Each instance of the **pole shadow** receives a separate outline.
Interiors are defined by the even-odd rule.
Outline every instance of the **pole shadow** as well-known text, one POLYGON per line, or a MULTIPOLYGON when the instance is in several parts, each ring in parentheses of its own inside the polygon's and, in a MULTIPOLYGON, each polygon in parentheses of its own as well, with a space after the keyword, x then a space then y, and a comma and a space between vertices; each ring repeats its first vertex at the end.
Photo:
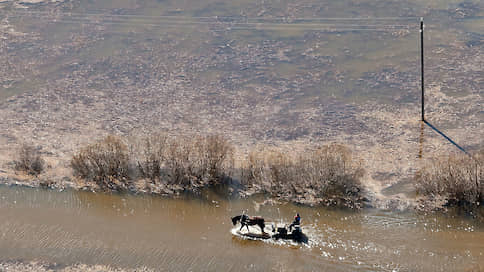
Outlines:
MULTIPOLYGON (((424 120, 423 123, 424 123, 437 133, 443 137, 452 144, 460 150, 466 154, 470 156, 471 156, 464 148, 459 145, 449 137, 439 130, 434 126, 426 120, 424 120)), ((423 138, 424 137, 420 138, 423 139, 423 138)))

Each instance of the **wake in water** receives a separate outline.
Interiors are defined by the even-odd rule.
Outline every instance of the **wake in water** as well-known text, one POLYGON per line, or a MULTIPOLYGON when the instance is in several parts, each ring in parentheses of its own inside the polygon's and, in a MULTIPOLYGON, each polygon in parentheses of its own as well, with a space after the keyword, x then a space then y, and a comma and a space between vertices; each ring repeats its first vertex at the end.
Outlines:
POLYGON ((275 223, 268 222, 268 226, 265 227, 264 230, 266 234, 263 234, 258 227, 249 226, 249 230, 245 227, 240 230, 240 226, 236 226, 230 230, 231 234, 239 239, 246 240, 261 241, 266 243, 271 244, 282 246, 299 247, 305 247, 310 248, 315 243, 304 234, 305 239, 299 242, 293 239, 277 239, 272 235, 276 234, 272 226, 276 227, 279 226, 275 223))

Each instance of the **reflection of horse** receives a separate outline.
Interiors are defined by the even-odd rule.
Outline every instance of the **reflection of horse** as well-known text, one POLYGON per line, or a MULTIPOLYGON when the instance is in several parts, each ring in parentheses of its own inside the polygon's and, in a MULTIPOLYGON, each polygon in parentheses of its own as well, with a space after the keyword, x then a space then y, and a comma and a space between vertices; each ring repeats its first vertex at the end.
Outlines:
POLYGON ((265 227, 264 218, 260 217, 250 217, 246 215, 240 215, 231 218, 233 225, 236 225, 239 220, 241 224, 241 226, 240 230, 245 226, 246 226, 248 231, 249 231, 249 226, 256 225, 258 225, 261 229, 262 233, 265 233, 264 229, 265 227))

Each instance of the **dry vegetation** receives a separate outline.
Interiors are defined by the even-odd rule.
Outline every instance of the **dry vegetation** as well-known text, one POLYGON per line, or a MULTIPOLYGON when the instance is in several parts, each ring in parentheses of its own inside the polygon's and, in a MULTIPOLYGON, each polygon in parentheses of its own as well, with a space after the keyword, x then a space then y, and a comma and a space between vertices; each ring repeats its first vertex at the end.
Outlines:
POLYGON ((418 193, 428 198, 444 197, 448 205, 466 206, 471 205, 479 205, 484 203, 484 173, 483 169, 484 161, 484 149, 479 152, 470 157, 464 154, 456 155, 451 155, 438 158, 433 160, 417 173, 416 178, 417 189, 418 193))
MULTIPOLYGON (((0 6, 6 17, 0 21, 0 169, 0 182, 34 184, 39 180, 17 176, 9 165, 12 160, 15 146, 26 140, 41 146, 52 168, 42 174, 42 179, 55 182, 60 187, 71 186, 69 163, 75 147, 82 147, 91 140, 107 133, 129 135, 135 132, 164 130, 183 135, 196 132, 230 134, 230 140, 241 146, 260 144, 280 146, 294 142, 344 142, 368 162, 363 182, 372 205, 385 208, 397 201, 406 207, 414 204, 414 187, 409 181, 420 166, 415 157, 419 136, 418 111, 417 72, 411 31, 402 36, 389 32, 367 32, 271 31, 230 31, 232 22, 215 19, 214 23, 196 31, 161 26, 150 29, 141 24, 133 24, 125 14, 141 14, 156 9, 162 16, 167 10, 177 10, 178 2, 157 4, 137 2, 133 10, 117 7, 107 8, 101 2, 89 3, 91 9, 101 6, 104 11, 98 18, 82 15, 83 23, 67 24, 72 21, 70 13, 85 14, 85 2, 45 1, 45 5, 23 5, 18 1, 3 1, 0 6), (130 27, 122 28, 108 20, 114 16, 130 27), (368 49, 367 39, 384 41, 368 49), (24 15, 29 10, 42 13, 41 17, 24 15), (387 61, 390 50, 394 55, 391 66, 387 61)), ((482 145, 482 73, 483 53, 482 38, 471 31, 476 24, 454 24, 455 8, 451 4, 448 10, 440 10, 449 21, 436 29, 425 57, 431 67, 427 74, 429 86, 427 113, 434 125, 469 150, 482 145), (452 36, 440 34, 452 32, 462 38, 457 40, 452 36)), ((225 182, 183 165, 195 163, 196 152, 190 152, 190 158, 175 162, 168 158, 168 148, 159 154, 143 153, 143 147, 136 148, 138 162, 131 153, 131 142, 121 139, 128 148, 129 164, 128 178, 97 179, 100 185, 124 188, 133 185, 128 181, 145 179, 155 188, 163 184, 225 182)), ((245 16, 258 17, 261 10, 267 18, 311 16, 325 17, 329 11, 328 6, 317 1, 293 4, 291 9, 267 2, 247 5, 245 16)), ((425 157, 435 156, 435 152, 450 152, 454 147, 439 135, 426 128, 423 153, 425 157)), ((365 4, 358 7, 361 16, 367 16, 375 11, 374 6, 365 4)), ((253 186, 247 181, 237 177, 237 181, 254 190, 266 191, 267 185, 253 186)), ((319 189, 305 190, 306 199, 317 198, 319 189)), ((180 144, 172 149, 179 157, 187 148, 180 144)), ((225 8, 239 13, 241 6, 228 3, 225 8)), ((386 8, 404 12, 397 1, 386 8)), ((209 3, 200 3, 196 8, 212 10, 209 3)), ((294 164, 299 159, 281 150, 294 164)), ((465 10, 471 13, 483 9, 481 5, 465 10)), ((227 173, 230 177, 240 176, 238 167, 235 173, 227 173)), ((94 180, 98 174, 91 172, 89 179, 94 180)), ((143 20, 157 24, 157 18, 143 20)), ((286 185, 293 192, 301 189, 286 185)), ((244 171, 245 178, 251 171, 244 171)), ((280 194, 288 194, 285 188, 280 194)))
POLYGON ((37 176, 43 172, 45 168, 45 162, 40 153, 39 149, 31 145, 23 144, 18 151, 18 158, 14 162, 15 170, 24 172, 30 175, 37 176))
MULTIPOLYGON (((3 1, 1 7, 6 16, 0 23, 0 86, 2 99, 0 109, 0 175, 10 176, 6 161, 11 161, 11 147, 30 137, 58 162, 59 169, 52 171, 52 177, 61 180, 65 178, 55 174, 69 172, 63 167, 73 152, 71 147, 83 145, 90 138, 109 133, 128 135, 134 131, 167 130, 185 134, 195 131, 225 134, 240 145, 273 144, 295 140, 332 142, 337 141, 349 144, 370 162, 366 183, 376 193, 413 175, 416 167, 414 157, 417 131, 415 101, 419 100, 415 90, 416 62, 406 54, 413 52, 406 46, 413 38, 381 32, 358 34, 354 32, 336 33, 317 32, 297 33, 249 31, 245 33, 221 30, 231 24, 215 20, 214 25, 195 31, 172 31, 163 27, 156 27, 153 32, 141 25, 122 19, 130 27, 121 29, 107 21, 86 15, 84 23, 63 24, 72 20, 68 12, 85 13, 84 3, 60 2, 20 6, 20 1, 3 1), (376 59, 366 60, 367 38, 386 41, 368 51, 376 59), (42 20, 34 16, 25 16, 25 20, 14 20, 28 10, 43 11, 42 20), (390 48, 395 55, 395 65, 387 66, 387 52, 390 48), (87 21, 96 21, 96 27, 86 27, 87 21)), ((483 126, 481 110, 482 70, 482 49, 480 37, 449 21, 438 33, 458 33, 462 40, 455 42, 453 36, 436 34, 426 57, 433 68, 428 71, 429 83, 434 86, 430 92, 428 113, 438 128, 455 128, 453 140, 473 146, 481 144, 483 126), (465 123, 466 127, 458 127, 456 123, 465 123), (455 96, 451 90, 462 90, 455 96)), ((247 5, 245 16, 254 17, 263 9, 268 18, 283 15, 290 17, 309 16, 326 17, 328 3, 311 2, 291 5, 291 10, 269 2, 247 5)), ((149 180, 166 179, 166 173, 156 173, 166 161, 152 161, 152 165, 143 165, 140 159, 141 168, 135 165, 135 170, 149 180)), ((148 7, 140 2, 131 10, 121 10, 126 14, 141 14, 154 7, 163 15, 168 3, 148 7)), ((438 136, 426 137, 429 150, 449 151, 438 136)), ((364 16, 374 13, 374 5, 361 5, 357 10, 364 16)), ((121 12, 117 6, 104 11, 110 16, 121 12)), ((241 6, 227 4, 227 12, 239 10, 241 6)), ((200 3, 200 7, 211 8, 207 3, 200 3)), ((445 11, 454 16, 455 8, 445 11)), ((179 174, 187 183, 186 174, 179 174)), ((481 6, 470 11, 481 10, 481 6)))
POLYGON ((302 203, 307 202, 329 205, 356 207, 360 204, 359 193, 361 189, 360 179, 363 175, 363 170, 360 161, 354 159, 349 149, 341 145, 334 144, 327 146, 319 147, 315 149, 293 154, 281 149, 261 149, 250 152, 244 170, 243 181, 249 186, 253 186, 264 192, 269 192, 285 199, 295 200, 302 203))
POLYGON ((219 185, 230 178, 230 171, 233 167, 233 148, 226 139, 219 136, 172 137, 162 134, 157 134, 144 137, 139 137, 126 139, 114 136, 108 136, 103 140, 85 147, 72 157, 71 164, 74 175, 88 181, 93 181, 103 190, 128 190, 133 181, 139 179, 147 180, 153 185, 179 186, 189 190, 205 186, 219 185))
MULTIPOLYGON (((297 154, 281 148, 255 148, 246 155, 235 160, 236 148, 225 138, 217 135, 203 136, 170 136, 166 134, 156 134, 147 136, 122 139, 111 135, 101 141, 83 148, 71 159, 71 165, 76 175, 85 180, 95 182, 102 190, 125 190, 137 181, 145 181, 148 187, 164 187, 174 191, 197 192, 201 187, 210 188, 221 186, 233 186, 231 192, 238 191, 245 195, 256 193, 264 193, 285 200, 299 203, 344 206, 355 208, 360 207, 361 178, 363 173, 360 161, 353 158, 350 151, 347 147, 335 144, 307 150, 297 154)), ((135 186, 130 189, 138 190, 135 186)))
POLYGON ((84 179, 95 181, 102 189, 112 189, 114 190, 127 188, 126 183, 129 177, 129 159, 126 145, 120 138, 112 136, 107 136, 104 140, 87 146, 81 149, 78 153, 74 155, 71 161, 71 166, 74 172, 74 174, 84 179))
POLYGON ((153 183, 164 182, 170 184, 180 184, 184 186, 217 185, 224 183, 230 176, 230 172, 233 168, 233 155, 234 147, 224 138, 220 136, 171 137, 161 134, 145 137, 142 141, 141 152, 140 156, 135 156, 136 165, 140 176, 148 179, 153 183))

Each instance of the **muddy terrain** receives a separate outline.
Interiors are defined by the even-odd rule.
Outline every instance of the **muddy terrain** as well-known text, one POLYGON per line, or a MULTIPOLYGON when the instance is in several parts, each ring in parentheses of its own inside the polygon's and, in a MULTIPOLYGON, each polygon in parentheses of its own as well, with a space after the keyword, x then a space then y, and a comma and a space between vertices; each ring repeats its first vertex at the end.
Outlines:
POLYGON ((364 181, 368 196, 376 207, 405 208, 413 203, 415 195, 411 179, 426 158, 461 151, 434 130, 420 123, 419 17, 424 16, 426 27, 425 37, 427 121, 469 152, 483 147, 484 119, 482 89, 484 85, 483 66, 483 4, 478 1, 450 1, 446 4, 427 3, 423 1, 350 1, 323 3, 312 1, 287 1, 282 4, 268 2, 246 3, 203 1, 187 5, 171 1, 161 4, 156 1, 104 1, 100 4, 81 1, 5 1, 0 2, 0 180, 4 183, 38 184, 42 180, 53 180, 59 187, 75 185, 68 164, 73 153, 83 146, 108 134, 133 135, 156 131, 172 133, 222 134, 243 150, 259 144, 296 147, 305 144, 344 143, 364 160, 367 171, 364 181), (48 164, 47 172, 35 178, 15 172, 12 162, 21 143, 33 144, 40 149, 48 164))

